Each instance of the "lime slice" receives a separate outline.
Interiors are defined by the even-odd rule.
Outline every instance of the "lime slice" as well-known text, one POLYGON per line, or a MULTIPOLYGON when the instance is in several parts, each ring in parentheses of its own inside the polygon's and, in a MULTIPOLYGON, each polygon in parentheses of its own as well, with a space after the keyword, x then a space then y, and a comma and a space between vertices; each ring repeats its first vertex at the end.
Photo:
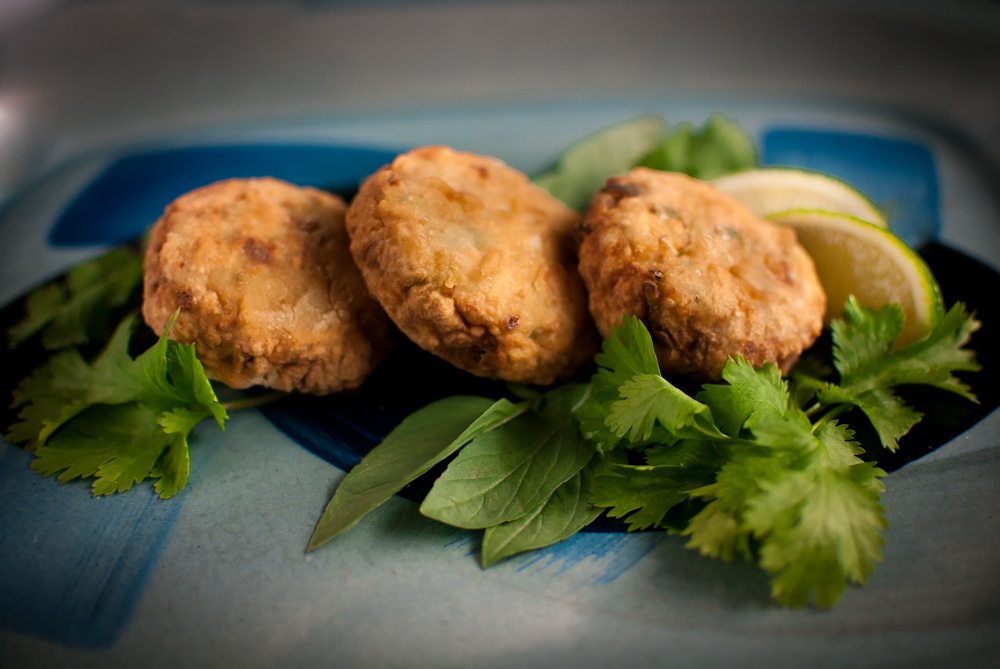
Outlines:
POLYGON ((736 173, 719 178, 712 182, 716 187, 742 203, 759 216, 796 209, 815 209, 843 213, 872 223, 884 228, 888 226, 884 217, 872 203, 862 193, 843 181, 822 173, 790 168, 763 168, 736 173))
POLYGON ((769 219, 793 228, 801 244, 813 258, 819 278, 827 294, 827 319, 841 317, 848 296, 853 294, 862 305, 876 308, 892 303, 900 303, 906 322, 896 345, 901 345, 921 339, 943 315, 943 305, 938 286, 930 270, 920 257, 901 240, 888 230, 842 213, 818 210, 793 210, 769 215, 769 219))

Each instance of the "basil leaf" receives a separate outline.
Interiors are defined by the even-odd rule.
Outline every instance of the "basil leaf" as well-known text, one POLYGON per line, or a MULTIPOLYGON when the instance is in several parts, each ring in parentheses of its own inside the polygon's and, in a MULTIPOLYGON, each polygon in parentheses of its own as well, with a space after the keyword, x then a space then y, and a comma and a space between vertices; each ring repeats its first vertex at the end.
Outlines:
POLYGON ((313 551, 355 525, 362 517, 382 504, 398 491, 478 436, 492 430, 527 410, 527 403, 514 404, 505 399, 493 402, 486 398, 470 396, 453 396, 435 402, 409 415, 341 481, 319 520, 306 550, 313 551))
POLYGON ((533 181, 573 209, 582 210, 609 177, 626 172, 633 167, 637 160, 652 150, 666 132, 666 125, 661 118, 651 115, 646 115, 610 126, 587 136, 571 146, 560 156, 557 166, 551 171, 536 177, 533 181))
POLYGON ((519 553, 551 545, 572 536, 595 520, 602 510, 586 501, 595 465, 601 459, 595 455, 590 464, 556 489, 548 499, 527 514, 517 519, 487 528, 484 533, 481 551, 482 567, 487 567, 496 562, 519 553))
POLYGON ((586 384, 564 385, 548 393, 541 409, 525 413, 498 429, 481 435, 472 441, 447 468, 431 489, 420 508, 421 514, 447 524, 468 529, 484 528, 521 517, 542 503, 561 485, 582 469, 593 456, 593 444, 584 438, 572 413, 587 392, 586 384))

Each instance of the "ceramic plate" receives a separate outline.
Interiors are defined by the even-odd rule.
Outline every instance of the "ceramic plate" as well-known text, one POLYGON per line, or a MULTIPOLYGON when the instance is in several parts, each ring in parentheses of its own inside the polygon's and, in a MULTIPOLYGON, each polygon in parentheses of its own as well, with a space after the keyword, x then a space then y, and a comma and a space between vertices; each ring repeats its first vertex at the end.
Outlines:
MULTIPOLYGON (((435 524, 420 517, 410 495, 397 496, 347 534, 312 555, 303 552, 314 523, 342 473, 407 411, 436 394, 486 387, 405 347, 359 392, 329 399, 293 398, 266 409, 235 414, 224 433, 205 423, 192 439, 192 475, 188 489, 170 501, 159 501, 148 484, 114 497, 94 499, 86 482, 61 485, 28 470, 29 454, 11 445, 0 451, 3 533, 0 537, 0 643, 23 662, 170 665, 503 666, 580 666, 743 663, 794 666, 821 658, 832 665, 927 662, 946 657, 980 660, 997 651, 997 480, 999 469, 997 395, 983 383, 984 408, 956 418, 965 422, 908 443, 919 458, 889 474, 885 501, 890 521, 884 560, 865 588, 851 588, 832 612, 783 610, 769 602, 766 578, 752 566, 711 561, 685 549, 681 538, 650 532, 627 534, 608 526, 482 571, 477 562, 478 535, 435 524)), ((948 300, 964 299, 977 308, 987 324, 974 341, 990 371, 999 265, 995 231, 1000 218, 986 172, 945 133, 874 108, 760 102, 642 98, 601 103, 418 109, 400 113, 319 119, 290 129, 279 123, 141 145, 96 155, 54 171, 7 203, 0 230, 5 317, 15 318, 20 294, 102 247, 136 237, 177 194, 217 178, 269 174, 346 193, 399 149, 435 141, 496 155, 531 173, 543 169, 570 140, 606 124, 647 112, 698 122, 717 109, 743 123, 758 141, 763 162, 828 171, 860 187, 886 212, 898 233, 922 251, 937 271, 948 300)), ((29 361, 8 354, 4 363, 7 386, 29 361)))

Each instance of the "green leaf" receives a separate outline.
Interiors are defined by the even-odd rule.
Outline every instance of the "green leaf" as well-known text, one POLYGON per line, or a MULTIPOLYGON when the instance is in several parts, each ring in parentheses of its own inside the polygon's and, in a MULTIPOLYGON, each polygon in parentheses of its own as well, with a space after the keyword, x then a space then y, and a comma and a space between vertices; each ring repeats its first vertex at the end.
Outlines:
MULTIPOLYGON (((225 428, 225 422, 228 418, 226 410, 218 401, 214 390, 201 362, 196 355, 195 344, 183 344, 171 342, 167 351, 167 376, 181 402, 187 401, 206 408, 221 430, 225 428)), ((160 340, 165 341, 165 334, 160 340)))
POLYGON ((310 540, 307 550, 314 550, 354 526, 362 517, 382 504, 405 486, 447 458, 477 437, 501 426, 528 410, 528 403, 513 404, 504 399, 494 402, 484 397, 453 396, 432 403, 408 416, 341 481, 320 518, 310 540))
POLYGON ((654 426, 658 424, 665 429, 672 442, 686 437, 711 436, 724 437, 713 425, 711 412, 707 406, 690 397, 671 384, 658 374, 637 374, 619 387, 621 399, 612 403, 605 422, 618 438, 624 437, 632 444, 646 443, 653 435, 654 426))
POLYGON ((522 517, 538 506, 585 466, 594 454, 594 446, 582 436, 572 413, 587 390, 587 385, 564 385, 547 393, 541 408, 527 412, 496 429, 478 436, 453 460, 435 483, 420 507, 421 514, 453 526, 469 529, 485 528, 522 517))
POLYGON ((136 400, 143 389, 136 383, 132 360, 128 354, 128 345, 135 319, 130 315, 124 319, 93 364, 87 364, 77 350, 73 349, 59 352, 21 381, 14 391, 13 408, 22 407, 17 421, 8 431, 7 438, 16 443, 29 442, 29 448, 42 444, 59 428, 86 408, 99 404, 120 404, 136 400))
POLYGON ((148 477, 156 462, 172 441, 172 437, 163 432, 157 420, 157 413, 138 403, 94 407, 82 414, 65 430, 60 431, 47 444, 37 448, 30 468, 46 476, 59 473, 58 479, 63 482, 79 477, 94 477, 93 489, 94 495, 105 495, 126 490, 148 477))
POLYGON ((715 471, 710 467, 697 467, 650 466, 615 464, 610 467, 608 472, 595 477, 589 499, 595 506, 607 508, 609 518, 624 518, 630 532, 659 526, 670 509, 689 499, 692 492, 713 480, 715 471))
POLYGON ((190 472, 190 458, 188 436, 198 424, 210 415, 207 411, 193 411, 183 408, 176 408, 160 415, 157 420, 164 433, 171 436, 170 444, 151 473, 151 477, 158 479, 153 487, 162 499, 166 499, 176 494, 186 486, 190 472))
POLYGON ((693 439, 684 439, 668 445, 664 444, 649 447, 642 452, 648 465, 655 466, 685 467, 692 465, 708 465, 718 468, 725 462, 718 447, 719 443, 713 440, 693 439))
POLYGON ((904 403, 893 391, 899 385, 928 385, 976 401, 968 386, 956 377, 954 373, 980 370, 972 351, 964 348, 979 324, 960 303, 953 306, 925 338, 898 349, 894 348, 895 341, 903 327, 903 315, 898 305, 889 305, 876 310, 861 306, 852 296, 845 307, 844 319, 835 321, 831 326, 834 344, 834 363, 841 377, 839 386, 829 385, 818 387, 818 398, 825 404, 851 404, 858 407, 868 418, 879 435, 882 445, 890 451, 896 451, 899 439, 921 419, 921 414, 904 403))
POLYGON ((27 299, 25 317, 8 330, 8 343, 11 349, 41 332, 43 347, 52 350, 101 340, 110 332, 116 310, 125 305, 141 283, 143 259, 140 253, 124 247, 115 249, 99 257, 76 266, 67 274, 66 279, 50 283, 33 292, 27 299))
POLYGON ((640 374, 659 374, 659 369, 651 336, 640 320, 634 316, 626 315, 618 326, 613 327, 602 343, 602 348, 595 358, 598 368, 591 381, 589 394, 576 412, 581 428, 595 443, 600 451, 605 453, 615 448, 622 440, 606 423, 613 403, 621 399, 619 388, 640 374))
POLYGON ((582 210, 609 177, 626 172, 635 165, 637 160, 651 150, 666 131, 666 125, 660 117, 648 115, 620 123, 601 130, 576 142, 560 156, 554 170, 535 177, 534 182, 573 209, 582 210))
POLYGON ((767 425, 762 435, 768 442, 784 430, 787 440, 763 446, 734 447, 714 483, 693 492, 695 496, 710 500, 685 531, 690 538, 688 545, 703 554, 724 559, 749 556, 752 543, 759 545, 760 566, 772 575, 772 594, 785 606, 800 606, 812 601, 819 607, 831 607, 848 581, 862 584, 881 557, 882 533, 886 525, 879 498, 884 486, 877 479, 885 473, 856 457, 862 452, 848 429, 829 420, 801 433, 799 412, 793 409, 782 419, 767 411, 751 417, 750 425, 767 425), (783 420, 785 428, 775 427, 783 420))
POLYGON ((23 443, 38 456, 31 466, 45 474, 60 472, 60 480, 94 476, 94 493, 100 495, 124 491, 148 477, 157 478, 155 489, 162 498, 173 496, 186 485, 190 467, 187 438, 195 425, 211 415, 223 429, 227 414, 217 398, 192 346, 169 341, 166 330, 154 346, 133 360, 128 352, 134 317, 125 317, 98 357, 89 365, 75 348, 57 352, 49 361, 23 379, 14 392, 14 407, 19 409, 18 419, 5 435, 14 443, 23 443))
POLYGON ((760 493, 750 502, 745 517, 748 527, 761 542, 760 566, 772 574, 772 595, 785 606, 801 606, 813 599, 818 607, 829 608, 837 601, 847 581, 862 584, 881 558, 883 531, 887 524, 879 498, 884 486, 877 479, 885 473, 855 456, 858 450, 848 429, 829 421, 817 429, 816 448, 807 462, 787 471, 779 481, 765 482, 760 493))
POLYGON ((730 173, 753 168, 757 163, 758 158, 754 142, 742 127, 721 114, 715 113, 710 116, 700 131, 686 123, 677 126, 654 148, 639 160, 640 165, 654 169, 685 173, 696 178, 710 180, 730 173))
POLYGON ((717 500, 710 503, 694 516, 682 534, 689 536, 686 547, 697 550, 701 555, 732 562, 736 558, 748 559, 752 557, 750 542, 751 535, 743 529, 738 510, 728 508, 717 500))
POLYGON ((482 567, 487 567, 501 560, 523 552, 549 546, 572 536, 595 520, 602 510, 586 501, 594 470, 600 458, 595 456, 589 465, 558 487, 550 497, 520 518, 487 528, 484 533, 481 551, 482 567))
POLYGON ((129 356, 128 347, 135 318, 129 315, 120 324, 102 352, 92 364, 87 364, 75 349, 60 352, 22 381, 15 390, 13 406, 21 408, 17 421, 8 431, 7 438, 16 443, 28 443, 29 449, 41 445, 58 429, 87 408, 97 405, 114 405, 138 401, 162 411, 175 407, 200 408, 215 417, 221 428, 226 418, 225 410, 218 402, 201 365, 194 356, 193 347, 168 340, 166 330, 154 346, 134 360, 129 356))
POLYGON ((775 365, 767 365, 756 371, 743 357, 727 360, 722 373, 725 384, 706 384, 696 398, 709 407, 712 415, 722 432, 733 437, 739 436, 751 415, 764 409, 778 416, 784 416, 788 409, 788 394, 787 387, 775 365))

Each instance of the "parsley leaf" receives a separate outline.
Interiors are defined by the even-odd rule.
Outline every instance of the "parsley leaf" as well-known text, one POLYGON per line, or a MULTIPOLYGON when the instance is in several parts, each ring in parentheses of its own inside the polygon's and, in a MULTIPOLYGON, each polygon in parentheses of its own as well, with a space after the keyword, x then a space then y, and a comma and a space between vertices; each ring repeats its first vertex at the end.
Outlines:
POLYGON ((93 491, 96 496, 124 491, 148 477, 158 479, 155 488, 161 497, 170 497, 186 485, 189 471, 188 435, 204 418, 213 418, 222 430, 228 414, 217 399, 192 344, 180 344, 167 338, 169 326, 154 346, 133 360, 127 352, 135 318, 127 316, 93 363, 87 363, 76 349, 62 350, 23 380, 14 391, 14 408, 20 408, 19 419, 7 432, 7 440, 24 444, 37 455, 31 467, 44 475, 58 474, 61 482, 80 477, 94 477, 93 491))
POLYGON ((117 310, 125 305, 141 283, 143 262, 141 254, 127 247, 120 247, 92 260, 77 265, 68 272, 65 279, 47 284, 29 295, 26 302, 26 316, 8 330, 8 345, 14 348, 39 333, 44 348, 53 350, 102 340, 107 337, 117 310))
POLYGON ((694 400, 636 362, 648 344, 637 330, 642 324, 625 324, 610 334, 592 384, 589 412, 580 421, 602 415, 609 434, 622 436, 648 460, 646 465, 616 463, 594 479, 589 501, 635 529, 678 526, 670 511, 685 504, 686 512, 696 511, 679 530, 689 538, 687 545, 705 555, 725 560, 754 559, 771 575, 772 595, 782 605, 832 607, 848 583, 863 583, 881 557, 885 516, 880 502, 882 469, 858 457, 864 453, 851 430, 834 419, 851 402, 892 395, 886 390, 898 383, 927 381, 931 385, 972 397, 951 372, 975 369, 972 353, 961 349, 976 324, 959 306, 950 311, 928 338, 903 349, 891 349, 899 328, 893 308, 874 312, 849 303, 846 322, 834 326, 834 339, 840 349, 834 360, 845 382, 842 387, 803 374, 793 395, 774 364, 755 369, 742 358, 728 361, 721 384, 706 384, 694 400), (811 397, 826 398, 837 406, 818 403, 807 413, 800 404, 811 397), (809 416, 824 408, 828 411, 814 423, 809 416))

